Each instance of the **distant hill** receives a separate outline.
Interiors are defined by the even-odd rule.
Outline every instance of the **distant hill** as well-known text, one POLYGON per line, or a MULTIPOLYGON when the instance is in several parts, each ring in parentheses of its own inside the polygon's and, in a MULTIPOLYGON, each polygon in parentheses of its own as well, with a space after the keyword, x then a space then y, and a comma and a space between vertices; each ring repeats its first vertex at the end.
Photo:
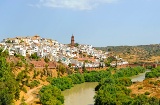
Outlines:
POLYGON ((125 59, 131 63, 146 62, 159 62, 160 60, 160 44, 152 44, 150 45, 146 45, 130 46, 115 46, 99 47, 95 47, 96 49, 110 52, 111 55, 115 55, 121 57, 125 59))

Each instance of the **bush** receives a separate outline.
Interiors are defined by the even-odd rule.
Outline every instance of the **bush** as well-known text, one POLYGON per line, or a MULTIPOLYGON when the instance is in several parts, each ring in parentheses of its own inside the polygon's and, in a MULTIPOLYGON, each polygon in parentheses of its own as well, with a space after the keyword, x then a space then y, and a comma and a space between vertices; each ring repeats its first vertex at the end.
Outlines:
POLYGON ((150 95, 150 92, 147 91, 143 94, 147 95, 150 95))
POLYGON ((42 104, 43 105, 63 105, 64 101, 64 97, 61 93, 61 90, 54 86, 50 85, 42 87, 39 93, 40 97, 40 101, 42 104))
POLYGON ((156 78, 160 77, 160 67, 158 67, 153 69, 152 68, 151 72, 147 72, 145 75, 145 78, 155 78, 156 76, 156 78))
POLYGON ((30 58, 33 59, 38 60, 40 57, 36 54, 38 53, 33 53, 35 54, 31 54, 30 58))
POLYGON ((86 82, 85 81, 83 74, 82 74, 76 73, 78 74, 74 74, 67 76, 72 79, 73 84, 78 84, 86 82))
POLYGON ((143 86, 139 86, 138 89, 138 90, 143 89, 143 86))
POLYGON ((39 81, 35 80, 31 82, 30 81, 29 86, 30 88, 34 88, 36 85, 36 87, 41 83, 39 81))
POLYGON ((27 91, 25 87, 22 87, 21 90, 25 92, 26 94, 27 92, 27 91))
POLYGON ((72 79, 68 77, 64 77, 60 78, 54 78, 51 83, 51 85, 55 86, 63 91, 63 90, 68 89, 70 89, 73 85, 72 79))
POLYGON ((16 65, 16 66, 21 67, 22 67, 23 63, 20 61, 18 61, 16 65))
POLYGON ((106 78, 111 76, 111 72, 109 71, 101 71, 97 72, 93 71, 94 72, 84 73, 85 82, 99 82, 102 78, 106 78))

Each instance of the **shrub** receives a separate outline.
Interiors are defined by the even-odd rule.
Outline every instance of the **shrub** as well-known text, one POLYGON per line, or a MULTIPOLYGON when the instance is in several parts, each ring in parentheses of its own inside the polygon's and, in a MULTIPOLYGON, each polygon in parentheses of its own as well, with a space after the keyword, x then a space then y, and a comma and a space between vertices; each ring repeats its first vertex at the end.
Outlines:
POLYGON ((150 92, 147 91, 143 94, 147 95, 150 95, 150 92))
POLYGON ((61 93, 61 90, 54 86, 50 85, 46 86, 42 87, 42 88, 39 93, 40 97, 40 101, 42 104, 43 105, 63 105, 64 101, 64 97, 61 93))
POLYGON ((27 91, 25 87, 22 87, 21 90, 25 92, 26 94, 27 92, 27 91))
POLYGON ((30 81, 29 86, 30 88, 34 88, 36 85, 36 87, 41 83, 39 81, 35 80, 31 82, 30 81))
POLYGON ((139 86, 138 89, 138 90, 143 89, 143 86, 139 86))

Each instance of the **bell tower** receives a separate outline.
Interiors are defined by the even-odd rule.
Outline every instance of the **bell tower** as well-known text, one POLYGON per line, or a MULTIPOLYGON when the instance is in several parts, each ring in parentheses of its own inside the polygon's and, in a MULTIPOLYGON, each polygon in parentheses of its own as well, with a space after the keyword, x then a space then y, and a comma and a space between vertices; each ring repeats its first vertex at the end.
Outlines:
POLYGON ((71 40, 71 46, 73 49, 74 45, 74 37, 72 33, 71 40))

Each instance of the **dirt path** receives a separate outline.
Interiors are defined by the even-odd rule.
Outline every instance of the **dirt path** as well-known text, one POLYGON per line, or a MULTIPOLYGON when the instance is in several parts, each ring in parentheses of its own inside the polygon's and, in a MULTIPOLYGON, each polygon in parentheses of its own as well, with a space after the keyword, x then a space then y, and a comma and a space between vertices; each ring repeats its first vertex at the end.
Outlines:
POLYGON ((33 101, 36 97, 36 93, 37 95, 40 89, 43 85, 41 85, 39 86, 34 88, 28 91, 26 95, 27 95, 28 98, 27 99, 25 102, 28 104, 32 102, 33 102, 33 101))

